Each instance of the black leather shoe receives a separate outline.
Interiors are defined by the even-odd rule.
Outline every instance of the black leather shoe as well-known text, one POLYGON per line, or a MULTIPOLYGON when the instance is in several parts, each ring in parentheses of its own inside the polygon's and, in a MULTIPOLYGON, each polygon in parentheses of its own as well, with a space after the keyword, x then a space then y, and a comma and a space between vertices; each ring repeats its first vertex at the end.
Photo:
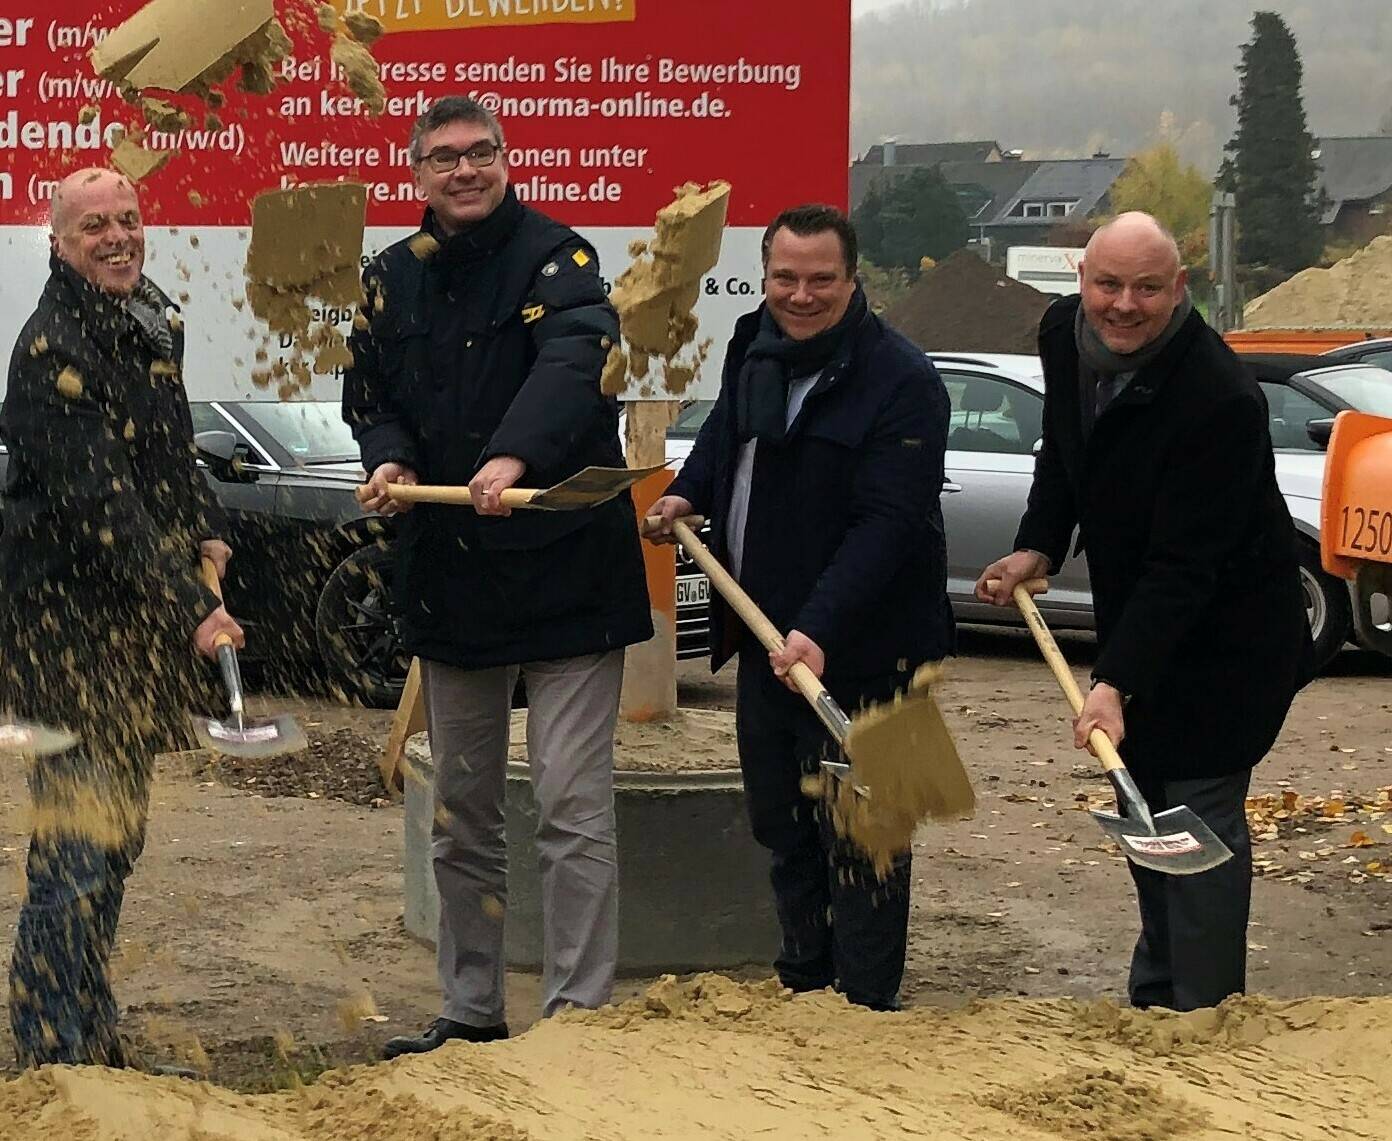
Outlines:
POLYGON ((441 1017, 436 1019, 424 1032, 416 1036, 404 1035, 391 1038, 384 1044, 383 1057, 388 1060, 404 1054, 420 1054, 433 1051, 452 1039, 477 1043, 484 1043, 508 1038, 509 1032, 506 1023, 480 1027, 468 1025, 441 1017))

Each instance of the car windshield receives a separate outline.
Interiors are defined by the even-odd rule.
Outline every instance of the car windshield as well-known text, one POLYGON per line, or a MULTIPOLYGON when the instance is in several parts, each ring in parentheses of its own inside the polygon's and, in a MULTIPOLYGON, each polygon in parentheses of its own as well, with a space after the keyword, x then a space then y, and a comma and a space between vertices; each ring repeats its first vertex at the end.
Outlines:
POLYGON ((248 402, 241 405, 242 411, 302 464, 332 463, 356 460, 359 454, 357 445, 347 424, 343 421, 339 403, 330 401, 287 401, 283 402, 248 402))
POLYGON ((1392 417, 1392 372, 1376 366, 1357 366, 1310 376, 1311 380, 1358 411, 1385 417, 1392 417))
POLYGON ((668 438, 685 439, 694 439, 715 405, 713 400, 695 400, 682 409, 667 433, 668 438))

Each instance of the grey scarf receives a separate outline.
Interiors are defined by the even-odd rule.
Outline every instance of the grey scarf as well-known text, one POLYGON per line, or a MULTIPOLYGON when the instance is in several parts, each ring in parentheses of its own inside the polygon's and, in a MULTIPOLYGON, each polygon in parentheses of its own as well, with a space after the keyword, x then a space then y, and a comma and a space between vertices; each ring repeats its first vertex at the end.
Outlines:
POLYGON ((1084 433, 1089 434, 1096 418, 1137 372, 1154 362, 1168 346, 1194 309, 1187 289, 1165 328, 1155 340, 1128 354, 1117 353, 1108 348, 1087 320, 1080 303, 1075 319, 1075 340, 1079 354, 1079 381, 1084 433))
POLYGON ((144 338, 161 359, 173 360, 173 334, 167 314, 164 298, 148 279, 142 276, 126 302, 126 308, 144 338))

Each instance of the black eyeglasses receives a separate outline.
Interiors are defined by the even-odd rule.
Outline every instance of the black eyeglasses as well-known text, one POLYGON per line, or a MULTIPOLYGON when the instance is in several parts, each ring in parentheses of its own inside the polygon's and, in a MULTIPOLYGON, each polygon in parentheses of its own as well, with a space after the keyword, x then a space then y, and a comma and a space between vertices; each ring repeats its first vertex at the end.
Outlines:
POLYGON ((421 162, 437 173, 448 173, 456 170, 462 158, 474 169, 486 168, 495 162, 502 148, 491 142, 480 142, 463 151, 447 147, 439 147, 422 157, 421 162))

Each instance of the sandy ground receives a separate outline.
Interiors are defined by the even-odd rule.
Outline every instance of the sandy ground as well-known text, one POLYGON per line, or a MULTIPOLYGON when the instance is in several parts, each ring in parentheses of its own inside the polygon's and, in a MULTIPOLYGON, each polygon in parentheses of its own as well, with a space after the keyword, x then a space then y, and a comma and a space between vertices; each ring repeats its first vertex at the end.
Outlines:
MULTIPOLYGON (((132 1032, 164 1054, 206 1055, 215 1080, 244 1089, 276 1088, 331 1064, 371 1059, 384 1037, 421 1026, 438 1012, 432 952, 406 936, 402 926, 401 807, 360 807, 325 798, 262 797, 218 784, 187 757, 171 757, 161 767, 147 849, 130 884, 121 932, 117 987, 132 1032)), ((1120 994, 1135 920, 1129 876, 1081 808, 1106 792, 1084 755, 1071 750, 1062 700, 1023 634, 969 631, 940 698, 977 787, 980 806, 974 821, 923 829, 916 847, 911 945, 905 999, 923 1030, 952 1013, 948 1040, 995 1025, 1039 1024, 1010 1088, 1058 1073, 1050 1058, 1081 1008, 1029 1003, 1018 1016, 959 1009, 974 999, 1007 997, 1096 999, 1120 994)), ((1392 808, 1377 791, 1392 785, 1392 662, 1347 650, 1326 676, 1301 695, 1276 751, 1257 772, 1253 792, 1265 797, 1251 941, 1251 990, 1274 997, 1387 995, 1392 916, 1392 808)), ((0 770, 0 956, 7 958, 22 885, 25 798, 21 773, 0 770)), ((383 738, 389 715, 309 700, 261 699, 296 712, 307 727, 383 738)), ((1069 1060, 1085 1067, 1119 1067, 1158 1090, 1170 1090, 1169 1065, 1098 1047, 1069 1060)), ((682 700, 690 706, 729 708, 733 699, 733 674, 710 678, 697 663, 682 666, 682 700)), ((518 1031, 536 1019, 540 995, 535 976, 511 974, 509 1020, 518 1031)), ((577 1029, 570 1022, 527 1037, 544 1056, 575 1057, 577 1029)), ((662 1020, 638 1019, 621 1053, 662 1053, 662 1020)), ((788 1066, 826 1077, 830 1098, 856 1077, 841 1067, 788 1058, 788 1066)), ((738 1029, 699 1021, 709 1045, 739 1058, 738 1029)), ((1322 1032, 1279 1034, 1279 1048, 1318 1058, 1322 1032)), ((907 1050, 898 1082, 914 1088, 917 1062, 939 1066, 930 1044, 907 1050)), ((1325 1100, 1357 1099, 1360 1079, 1341 1069, 1325 1100)), ((1080 637, 1064 644, 1081 675, 1093 649, 1080 637)), ((652 980, 622 980, 618 998, 640 996, 652 980)), ((587 1135, 615 1137, 598 1105, 587 1135)), ((533 1136, 586 1136, 585 1132, 547 1130, 532 1122, 533 1136)), ((1348 1006, 1337 1018, 1375 1018, 1362 1007, 1348 1006)), ((1242 1136, 1360 1136, 1296 1131, 1242 1136)), ((1244 1055, 1235 1068, 1259 1069, 1261 1060, 1244 1055)), ((7 1031, 0 1030, 0 1059, 9 1062, 7 1031)), ((510 1044, 491 1064, 507 1072, 510 1044)), ((1382 1022, 1382 1066, 1392 1023, 1382 1022)), ((1385 1122, 1362 1136, 1392 1136, 1385 1122)), ((490 1116, 483 1100, 466 1108, 490 1116)))

